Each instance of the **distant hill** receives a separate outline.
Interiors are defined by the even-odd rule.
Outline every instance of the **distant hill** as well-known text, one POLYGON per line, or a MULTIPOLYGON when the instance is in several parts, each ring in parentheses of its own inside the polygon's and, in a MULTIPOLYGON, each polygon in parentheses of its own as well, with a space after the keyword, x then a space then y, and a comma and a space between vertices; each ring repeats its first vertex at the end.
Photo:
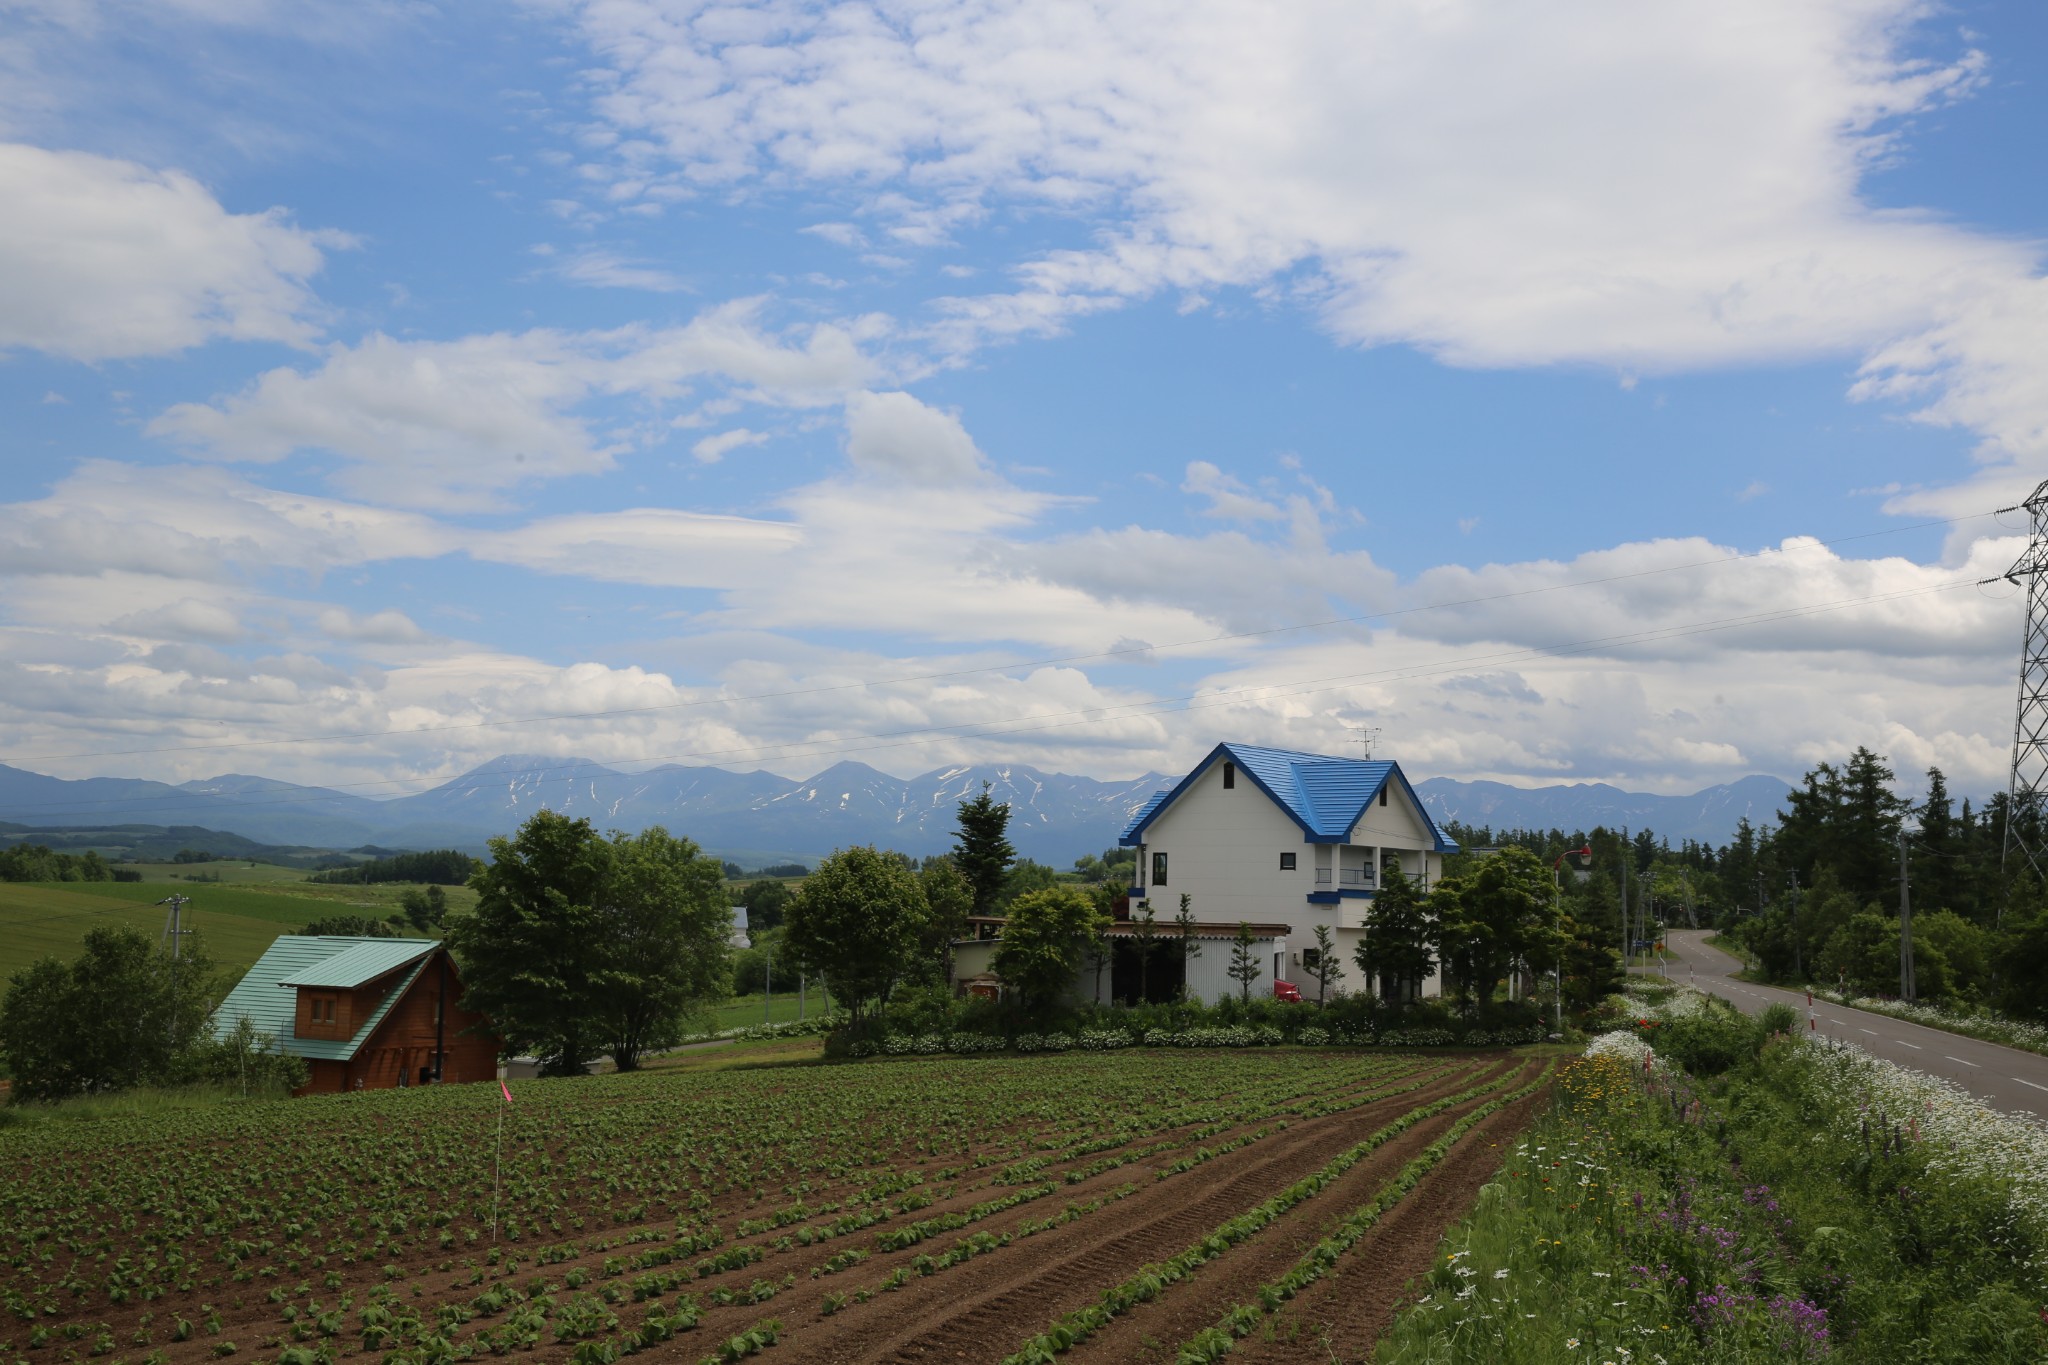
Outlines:
POLYGON ((1497 782, 1430 778, 1415 784, 1424 804, 1436 818, 1496 829, 1589 830, 1594 827, 1648 829, 1675 845, 1686 838, 1725 844, 1745 815, 1756 826, 1775 823, 1791 785, 1779 778, 1754 775, 1684 796, 1665 796, 1630 792, 1605 784, 1576 784, 1522 789, 1497 782))
MULTIPOLYGON (((481 854, 486 839, 509 832, 542 806, 589 818, 600 828, 635 831, 657 823, 745 866, 811 860, 851 843, 872 843, 920 856, 945 850, 951 843, 957 805, 987 782, 1013 809, 1010 834, 1021 854, 1059 867, 1111 845, 1135 808, 1172 778, 1156 774, 1119 782, 1045 772, 1023 765, 962 765, 899 779, 856 761, 840 763, 804 780, 674 764, 632 774, 576 758, 506 754, 425 792, 385 801, 239 774, 174 785, 115 777, 67 781, 0 765, 0 820, 31 828, 139 829, 139 822, 220 831, 291 851, 457 847, 481 854)), ((1603 784, 1519 788, 1500 783, 1429 778, 1417 789, 1436 816, 1497 828, 1651 827, 1663 838, 1726 841, 1743 815, 1758 825, 1771 822, 1789 787, 1779 778, 1753 776, 1686 796, 1636 794, 1603 784)), ((245 849, 192 842, 188 845, 233 854, 245 849)))

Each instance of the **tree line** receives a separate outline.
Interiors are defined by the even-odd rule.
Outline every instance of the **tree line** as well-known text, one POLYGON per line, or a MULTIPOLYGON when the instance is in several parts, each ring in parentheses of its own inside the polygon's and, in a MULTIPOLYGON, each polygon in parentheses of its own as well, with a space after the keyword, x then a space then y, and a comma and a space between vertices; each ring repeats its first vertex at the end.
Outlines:
POLYGON ((484 866, 479 859, 454 848, 395 854, 317 873, 305 879, 310 883, 344 885, 402 882, 460 886, 467 884, 484 866))

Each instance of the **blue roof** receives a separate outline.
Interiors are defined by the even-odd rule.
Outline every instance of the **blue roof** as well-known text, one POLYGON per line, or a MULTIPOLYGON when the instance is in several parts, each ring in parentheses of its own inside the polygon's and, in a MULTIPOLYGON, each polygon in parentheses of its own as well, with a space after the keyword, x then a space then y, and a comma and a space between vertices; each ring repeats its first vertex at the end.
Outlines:
POLYGON ((216 1036, 224 1038, 233 1032, 240 1017, 248 1017, 259 1033, 270 1035, 280 1051, 311 1059, 350 1061, 432 957, 433 941, 323 936, 286 935, 277 939, 222 1002, 213 1019, 216 1036), (402 975, 393 978, 379 1003, 347 1041, 294 1037, 297 992, 282 988, 365 946, 375 946, 387 958, 406 948, 418 957, 402 975))
POLYGON ((1434 840, 1435 851, 1445 853, 1459 851, 1430 815, 1396 763, 1383 760, 1361 760, 1223 742, 1173 788, 1155 793, 1135 814, 1118 842, 1124 846, 1137 845, 1149 823, 1202 773, 1221 758, 1232 761, 1303 829, 1307 843, 1342 843, 1384 786, 1396 782, 1420 815, 1434 840))

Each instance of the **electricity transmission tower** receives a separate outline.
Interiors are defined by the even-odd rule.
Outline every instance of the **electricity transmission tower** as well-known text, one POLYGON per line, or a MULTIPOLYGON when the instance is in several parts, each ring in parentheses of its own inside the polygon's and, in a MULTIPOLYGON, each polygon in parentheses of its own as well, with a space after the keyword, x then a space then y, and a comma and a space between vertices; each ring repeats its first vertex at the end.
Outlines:
POLYGON ((2001 866, 2010 866, 2015 852, 2024 857, 2037 876, 2042 876, 2044 849, 2033 846, 2041 841, 2032 829, 2033 818, 2048 787, 2048 481, 2043 481, 2023 503, 2002 511, 2025 510, 2031 519, 2029 545, 2002 578, 2026 589, 2027 605, 2021 654, 2015 725, 2001 866))

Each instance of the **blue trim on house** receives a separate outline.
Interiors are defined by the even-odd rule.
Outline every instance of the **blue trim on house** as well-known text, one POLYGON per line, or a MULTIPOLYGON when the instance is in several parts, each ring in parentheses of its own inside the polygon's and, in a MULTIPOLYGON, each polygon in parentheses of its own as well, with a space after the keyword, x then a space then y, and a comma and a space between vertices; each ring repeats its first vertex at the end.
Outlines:
POLYGON ((1227 743, 1221 743, 1172 788, 1156 793, 1138 810, 1118 840, 1121 847, 1139 846, 1150 823, 1218 760, 1227 758, 1300 827, 1306 844, 1341 844, 1389 780, 1397 780, 1433 837, 1433 852, 1456 853, 1459 846, 1446 837, 1395 762, 1359 760, 1227 743))
POLYGON ((1314 904, 1337 904, 1346 899, 1361 899, 1370 900, 1376 897, 1376 890, 1361 888, 1341 888, 1330 891, 1318 891, 1307 893, 1307 902, 1314 904))

